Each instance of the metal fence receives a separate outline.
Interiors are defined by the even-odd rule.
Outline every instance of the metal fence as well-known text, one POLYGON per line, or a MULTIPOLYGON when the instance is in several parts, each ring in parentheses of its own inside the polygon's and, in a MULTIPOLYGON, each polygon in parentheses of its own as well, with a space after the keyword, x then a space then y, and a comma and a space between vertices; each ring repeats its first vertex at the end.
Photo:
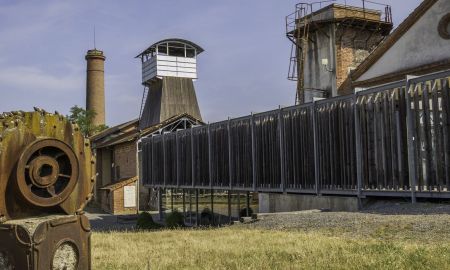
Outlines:
POLYGON ((449 85, 450 71, 445 71, 362 91, 352 95, 337 97, 252 115, 142 139, 139 144, 140 177, 144 185, 154 187, 212 189, 315 194, 331 194, 363 196, 386 196, 425 197, 450 198, 450 148, 449 141, 450 109, 449 85))

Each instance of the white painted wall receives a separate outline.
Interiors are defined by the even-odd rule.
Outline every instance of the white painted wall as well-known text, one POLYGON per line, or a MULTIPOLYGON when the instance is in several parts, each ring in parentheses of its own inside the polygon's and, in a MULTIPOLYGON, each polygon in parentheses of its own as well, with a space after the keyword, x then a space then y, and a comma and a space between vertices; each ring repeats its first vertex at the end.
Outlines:
POLYGON ((438 29, 438 25, 441 18, 445 15, 450 12, 450 0, 439 0, 384 54, 381 58, 360 77, 357 81, 362 81, 387 74, 428 64, 450 58, 450 40, 446 40, 439 36, 438 29))
POLYGON ((180 57, 161 55, 156 55, 148 60, 142 64, 142 78, 143 82, 145 82, 156 77, 165 77, 163 76, 180 77, 197 79, 196 58, 180 57))

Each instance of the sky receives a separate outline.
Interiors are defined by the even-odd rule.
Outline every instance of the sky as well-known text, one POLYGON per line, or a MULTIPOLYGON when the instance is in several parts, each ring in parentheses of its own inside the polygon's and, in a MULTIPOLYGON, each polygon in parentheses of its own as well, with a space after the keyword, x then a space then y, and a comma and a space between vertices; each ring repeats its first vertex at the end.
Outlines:
MULTIPOLYGON (((165 38, 175 37, 191 40, 206 49, 198 58, 198 80, 194 83, 202 116, 206 123, 268 110, 282 106, 293 105, 295 96, 295 82, 287 80, 291 44, 285 34, 285 16, 293 12, 297 0, 189 0, 132 0, 128 1, 118 0, 101 1, 97 0, 64 1, 58 0, 0 0, 0 112, 19 110, 29 111, 35 106, 52 112, 56 110, 66 115, 73 105, 85 106, 86 63, 84 56, 87 50, 94 47, 94 25, 96 30, 96 48, 104 51, 106 57, 105 68, 106 124, 111 126, 139 117, 143 88, 141 81, 141 62, 134 57, 153 43, 165 38)), ((382 3, 391 5, 395 28, 422 0, 376 0, 382 3)), ((343 0, 339 2, 361 6, 362 0, 343 0)))

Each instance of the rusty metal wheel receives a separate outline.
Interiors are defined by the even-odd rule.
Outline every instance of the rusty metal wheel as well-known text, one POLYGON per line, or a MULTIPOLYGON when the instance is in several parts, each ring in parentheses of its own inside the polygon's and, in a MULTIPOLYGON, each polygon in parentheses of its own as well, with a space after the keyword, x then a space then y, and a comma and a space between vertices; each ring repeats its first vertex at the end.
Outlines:
POLYGON ((53 139, 43 139, 35 142, 29 145, 23 152, 18 162, 16 178, 19 190, 25 200, 34 205, 42 207, 51 207, 59 204, 69 197, 75 186, 78 180, 79 170, 78 159, 70 146, 60 141, 53 139))

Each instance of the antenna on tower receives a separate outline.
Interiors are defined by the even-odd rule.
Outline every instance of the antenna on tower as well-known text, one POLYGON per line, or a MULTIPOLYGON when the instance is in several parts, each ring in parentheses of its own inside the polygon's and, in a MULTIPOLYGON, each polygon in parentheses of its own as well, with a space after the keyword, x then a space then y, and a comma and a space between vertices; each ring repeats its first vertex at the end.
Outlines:
POLYGON ((94 26, 94 30, 93 28, 94 32, 93 30, 94 44, 94 49, 96 49, 96 38, 95 25, 94 26))

